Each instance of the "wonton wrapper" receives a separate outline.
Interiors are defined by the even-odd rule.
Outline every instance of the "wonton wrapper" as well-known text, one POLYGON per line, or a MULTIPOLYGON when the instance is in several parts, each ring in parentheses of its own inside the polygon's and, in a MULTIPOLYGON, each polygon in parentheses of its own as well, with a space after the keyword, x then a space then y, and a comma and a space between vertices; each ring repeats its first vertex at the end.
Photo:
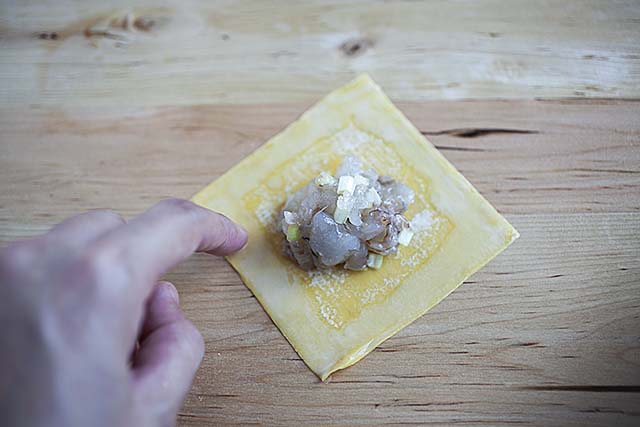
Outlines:
POLYGON ((250 239, 247 248, 228 259, 278 327, 311 369, 323 380, 335 371, 352 365, 381 343, 430 309, 517 238, 518 233, 420 133, 403 115, 368 76, 364 75, 327 96, 279 134, 193 197, 194 202, 225 214, 249 230, 250 239), (381 270, 350 272, 339 268, 329 271, 304 272, 281 254, 282 237, 273 222, 287 197, 323 171, 335 172, 343 157, 350 154, 360 157, 365 164, 410 186, 416 193, 416 200, 405 214, 417 231, 408 247, 399 247, 398 254, 385 257, 381 270))

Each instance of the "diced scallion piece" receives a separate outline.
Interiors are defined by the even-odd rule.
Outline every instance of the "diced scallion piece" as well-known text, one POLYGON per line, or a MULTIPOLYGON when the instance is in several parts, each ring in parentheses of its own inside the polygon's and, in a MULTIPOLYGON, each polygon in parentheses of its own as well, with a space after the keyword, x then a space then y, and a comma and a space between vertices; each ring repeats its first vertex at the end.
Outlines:
POLYGON ((369 253, 367 260, 367 266, 373 269, 379 269, 382 265, 383 260, 383 256, 379 254, 373 253, 369 253))
POLYGON ((405 228, 399 233, 398 238, 398 243, 407 246, 409 245, 412 238, 414 234, 415 233, 408 228, 405 228))
POLYGON ((326 172, 321 172, 320 174, 315 180, 316 185, 321 187, 331 185, 335 185, 336 183, 336 179, 330 174, 326 172))
POLYGON ((299 226, 297 225, 289 225, 287 229, 287 231, 286 236, 288 241, 297 241, 299 238, 299 226))
POLYGON ((340 177, 338 184, 337 192, 338 194, 342 194, 346 192, 349 193, 353 193, 353 191, 355 187, 354 179, 353 177, 348 175, 343 175, 345 176, 340 177))

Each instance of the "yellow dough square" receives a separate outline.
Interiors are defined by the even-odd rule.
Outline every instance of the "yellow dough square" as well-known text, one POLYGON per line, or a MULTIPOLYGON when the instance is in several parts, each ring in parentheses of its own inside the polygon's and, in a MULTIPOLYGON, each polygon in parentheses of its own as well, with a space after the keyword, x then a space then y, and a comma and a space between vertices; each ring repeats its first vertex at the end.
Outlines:
POLYGON ((352 365, 385 340, 429 310, 516 239, 519 234, 418 131, 368 76, 363 75, 327 96, 279 134, 193 197, 194 202, 225 214, 249 230, 250 240, 246 249, 228 259, 278 327, 310 368, 323 380, 335 371, 352 365), (346 155, 358 156, 366 167, 372 167, 382 175, 388 175, 411 187, 416 192, 416 200, 405 213, 416 232, 409 246, 399 248, 399 253, 385 257, 382 269, 357 272, 336 268, 332 270, 305 272, 281 254, 282 237, 275 224, 275 220, 287 197, 323 171, 333 173, 346 155))

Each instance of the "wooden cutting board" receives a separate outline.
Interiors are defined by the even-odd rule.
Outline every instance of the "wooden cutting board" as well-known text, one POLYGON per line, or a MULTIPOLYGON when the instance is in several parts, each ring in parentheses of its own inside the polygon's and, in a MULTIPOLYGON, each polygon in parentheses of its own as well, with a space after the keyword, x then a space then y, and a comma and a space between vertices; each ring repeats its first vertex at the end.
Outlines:
POLYGON ((183 309, 205 335, 206 355, 179 417, 180 426, 235 424, 298 425, 310 424, 633 425, 640 413, 640 98, 640 9, 637 2, 549 1, 542 6, 529 2, 319 2, 281 3, 249 2, 115 1, 111 10, 98 1, 47 0, 40 2, 3 2, 0 9, 0 244, 40 233, 68 216, 91 208, 110 207, 131 218, 164 196, 189 197, 287 125, 321 95, 363 71, 368 71, 424 134, 521 233, 521 238, 430 312, 386 342, 359 363, 322 383, 308 370, 224 259, 195 255, 166 276, 180 291, 183 309))
MULTIPOLYGON (((201 254, 193 257, 166 276, 180 289, 183 309, 205 335, 206 356, 180 416, 180 425, 274 423, 426 422, 580 424, 626 421, 638 411, 640 388, 638 331, 640 327, 640 102, 595 100, 591 101, 509 101, 442 102, 399 104, 411 119, 522 234, 518 241, 433 310, 389 340, 352 368, 337 373, 324 385, 309 371, 225 261, 201 254)), ((39 233, 65 217, 89 208, 110 207, 132 216, 164 196, 187 197, 255 149, 304 110, 305 104, 267 104, 252 106, 193 106, 157 108, 119 113, 97 109, 78 111, 3 109, 0 124, 4 134, 0 173, 2 182, 0 236, 3 242, 39 233)))

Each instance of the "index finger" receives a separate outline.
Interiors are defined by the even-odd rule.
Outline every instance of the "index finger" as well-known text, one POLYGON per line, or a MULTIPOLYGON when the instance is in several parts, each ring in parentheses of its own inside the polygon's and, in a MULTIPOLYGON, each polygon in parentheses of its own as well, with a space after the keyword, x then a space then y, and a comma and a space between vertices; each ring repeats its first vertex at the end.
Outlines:
POLYGON ((225 216, 199 206, 189 201, 177 199, 168 199, 160 202, 145 212, 108 235, 102 243, 122 254, 134 278, 134 292, 146 298, 158 278, 169 269, 195 252, 205 252, 217 255, 228 255, 241 249, 247 243, 247 232, 225 216))

